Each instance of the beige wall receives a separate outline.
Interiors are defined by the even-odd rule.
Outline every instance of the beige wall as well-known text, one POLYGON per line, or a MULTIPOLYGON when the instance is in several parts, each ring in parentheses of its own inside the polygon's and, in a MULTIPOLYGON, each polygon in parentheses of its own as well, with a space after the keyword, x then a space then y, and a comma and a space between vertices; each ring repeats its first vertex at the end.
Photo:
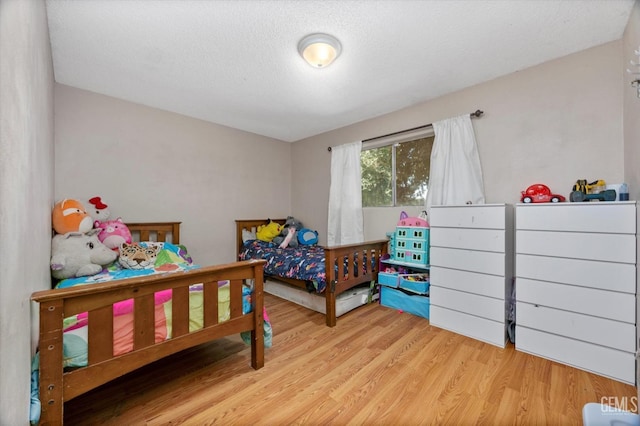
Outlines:
MULTIPOLYGON (((481 109, 485 112, 484 117, 473 120, 483 171, 487 203, 514 203, 519 201, 520 192, 533 183, 546 183, 555 192, 568 196, 574 182, 579 178, 604 179, 611 183, 623 182, 623 148, 621 63, 622 41, 616 41, 514 73, 419 105, 346 127, 295 143, 292 148, 293 161, 292 210, 302 221, 314 224, 323 238, 326 234, 330 155, 326 147, 364 139, 425 124, 481 109)), ((396 225, 399 209, 365 209, 365 239, 382 238, 396 225)))
POLYGON ((0 425, 18 425, 29 424, 30 360, 33 348, 28 325, 33 324, 33 332, 37 331, 37 321, 32 321, 30 297, 32 292, 50 287, 50 273, 49 266, 51 235, 50 211, 53 199, 53 75, 44 1, 2 0, 0 4, 0 260, 0 396, 0 425))
POLYGON ((83 201, 97 195, 109 206, 112 218, 121 217, 127 222, 182 220, 181 239, 197 262, 203 265, 235 262, 235 219, 246 219, 285 216, 290 212, 291 153, 288 143, 62 85, 55 84, 55 158, 55 199, 73 198, 83 201))
MULTIPOLYGON (((623 118, 624 124, 624 173, 625 179, 630 185, 630 197, 636 200, 640 199, 640 98, 635 87, 631 86, 630 82, 635 79, 640 79, 640 75, 633 76, 625 70, 635 68, 629 64, 632 60, 637 63, 640 59, 634 52, 640 49, 640 2, 636 1, 627 27, 623 37, 622 54, 620 72, 622 80, 621 84, 624 96, 623 118)), ((636 72, 640 67, 635 67, 636 72)))

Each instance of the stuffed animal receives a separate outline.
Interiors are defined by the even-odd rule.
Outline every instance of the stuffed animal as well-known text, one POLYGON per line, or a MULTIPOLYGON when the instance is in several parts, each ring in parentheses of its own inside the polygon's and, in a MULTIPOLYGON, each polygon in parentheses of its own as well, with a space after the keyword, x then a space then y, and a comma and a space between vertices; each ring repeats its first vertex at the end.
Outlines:
POLYGON ((98 221, 94 221, 94 228, 99 229, 98 238, 102 243, 111 249, 117 251, 122 243, 132 243, 132 236, 130 231, 120 217, 115 220, 102 222, 98 221))
POLYGON ((318 232, 307 228, 302 228, 298 233, 298 240, 300 244, 305 245, 310 245, 317 244, 318 240, 318 232))
POLYGON ((279 245, 280 248, 293 247, 298 247, 298 239, 297 235, 299 230, 304 228, 303 224, 292 216, 288 216, 282 229, 280 235, 274 238, 272 242, 279 245))
POLYGON ((104 204, 99 196, 97 196, 88 200, 88 212, 92 218, 94 225, 96 221, 105 222, 110 216, 110 210, 108 209, 108 205, 104 204))
POLYGON ((256 235, 258 240, 267 242, 271 242, 275 237, 279 235, 282 229, 282 225, 269 219, 267 224, 262 225, 258 226, 256 235))
POLYGON ((100 272, 104 266, 113 262, 117 257, 117 253, 113 251, 100 242, 97 236, 97 230, 91 230, 87 233, 75 232, 71 232, 55 235, 52 240, 52 257, 50 263, 53 277, 57 279, 94 275, 100 272))
POLYGON ((144 247, 136 243, 132 244, 123 243, 119 248, 120 255, 118 261, 123 268, 136 270, 143 269, 149 269, 154 267, 160 247, 155 245, 148 245, 144 247))
POLYGON ((55 204, 52 213, 52 222, 55 232, 59 234, 65 234, 69 232, 76 232, 85 233, 93 228, 93 222, 90 216, 86 211, 84 207, 79 201, 71 199, 65 199, 55 204))

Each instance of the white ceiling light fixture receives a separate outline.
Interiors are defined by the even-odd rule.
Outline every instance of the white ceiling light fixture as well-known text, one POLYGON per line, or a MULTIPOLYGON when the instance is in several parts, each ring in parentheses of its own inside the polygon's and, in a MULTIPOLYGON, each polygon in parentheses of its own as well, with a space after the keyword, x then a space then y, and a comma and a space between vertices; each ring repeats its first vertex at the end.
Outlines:
POLYGON ((340 42, 334 37, 330 35, 321 33, 306 35, 298 44, 298 50, 300 54, 309 64, 315 68, 324 68, 331 64, 340 54, 342 48, 340 42))

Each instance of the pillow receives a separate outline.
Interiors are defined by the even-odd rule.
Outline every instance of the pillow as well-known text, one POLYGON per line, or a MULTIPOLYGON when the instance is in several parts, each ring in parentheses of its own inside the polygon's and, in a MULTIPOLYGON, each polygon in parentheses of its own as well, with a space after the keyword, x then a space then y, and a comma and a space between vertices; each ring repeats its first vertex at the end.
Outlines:
POLYGON ((119 254, 118 262, 123 268, 136 270, 141 269, 149 269, 154 268, 157 256, 160 249, 159 245, 150 244, 145 247, 143 246, 147 244, 143 244, 133 243, 133 244, 122 243, 119 249, 119 254))
POLYGON ((298 231, 298 240, 300 244, 305 245, 312 245, 317 244, 318 240, 318 232, 307 228, 304 228, 298 231))
POLYGON ((250 231, 246 229, 242 229, 242 239, 243 243, 244 243, 251 240, 255 240, 257 239, 256 232, 254 231, 250 231))

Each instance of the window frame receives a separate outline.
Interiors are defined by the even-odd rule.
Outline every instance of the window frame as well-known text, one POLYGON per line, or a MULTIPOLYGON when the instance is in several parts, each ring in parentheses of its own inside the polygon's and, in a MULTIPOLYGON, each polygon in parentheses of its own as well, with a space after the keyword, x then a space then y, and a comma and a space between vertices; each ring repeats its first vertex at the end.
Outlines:
POLYGON ((405 207, 397 204, 397 200, 396 151, 396 147, 403 143, 416 141, 417 140, 436 136, 432 125, 423 128, 415 129, 386 136, 375 138, 369 140, 363 141, 361 151, 365 151, 391 146, 391 171, 392 175, 391 180, 392 204, 389 206, 368 206, 364 208, 398 207, 405 207))

